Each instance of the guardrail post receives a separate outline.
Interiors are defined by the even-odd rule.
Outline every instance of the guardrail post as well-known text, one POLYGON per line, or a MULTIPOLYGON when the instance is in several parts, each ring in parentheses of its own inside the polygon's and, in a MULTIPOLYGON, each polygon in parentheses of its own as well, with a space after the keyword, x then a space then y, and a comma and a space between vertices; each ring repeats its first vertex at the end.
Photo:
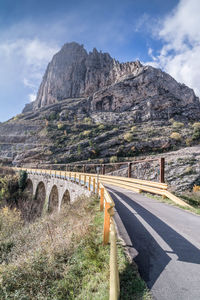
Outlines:
POLYGON ((101 188, 100 191, 100 211, 103 211, 104 201, 104 188, 101 188))
POLYGON ((105 165, 103 163, 102 168, 102 175, 105 175, 105 165))
POLYGON ((79 174, 79 185, 81 182, 81 174, 79 174))
POLYGON ((95 178, 93 178, 93 191, 95 194, 95 187, 96 183, 95 182, 95 178))
POLYGON ((103 239, 103 243, 104 245, 108 244, 109 240, 110 223, 110 215, 108 211, 109 207, 110 209, 110 204, 106 202, 105 204, 104 217, 104 228, 103 239))
POLYGON ((117 263, 117 254, 116 237, 115 226, 113 222, 113 220, 111 217, 110 224, 110 295, 109 299, 117 300, 119 296, 120 291, 119 276, 118 268, 117 263))
POLYGON ((165 170, 165 158, 161 157, 160 160, 160 182, 163 183, 165 182, 165 178, 164 174, 165 170))
POLYGON ((84 187, 86 184, 86 175, 84 175, 84 187))
POLYGON ((90 185, 91 187, 91 177, 89 176, 88 191, 89 190, 90 191, 91 190, 90 185))
POLYGON ((131 178, 132 165, 133 164, 129 162, 128 165, 128 178, 131 178))
POLYGON ((74 175, 74 182, 76 182, 76 172, 74 175))
POLYGON ((98 181, 97 186, 97 195, 99 195, 99 187, 100 183, 98 181))

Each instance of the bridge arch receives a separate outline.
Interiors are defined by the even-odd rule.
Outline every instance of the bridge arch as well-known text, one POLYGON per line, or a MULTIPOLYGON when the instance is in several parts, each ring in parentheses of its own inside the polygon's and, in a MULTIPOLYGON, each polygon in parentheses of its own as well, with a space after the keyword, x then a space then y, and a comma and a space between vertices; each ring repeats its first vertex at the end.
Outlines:
POLYGON ((51 189, 48 201, 48 212, 50 213, 54 211, 56 208, 58 211, 59 201, 59 194, 57 185, 54 184, 52 188, 51 189))
POLYGON ((62 207, 64 205, 70 204, 71 200, 69 189, 66 189, 63 194, 61 199, 61 203, 60 206, 62 207))
POLYGON ((33 195, 33 184, 32 180, 28 178, 26 182, 25 192, 26 192, 28 197, 30 198, 31 197, 32 199, 33 195))
POLYGON ((31 212, 34 217, 35 218, 40 217, 42 214, 46 198, 46 190, 45 185, 43 181, 40 181, 37 186, 35 195, 34 199, 32 203, 32 207, 31 212))

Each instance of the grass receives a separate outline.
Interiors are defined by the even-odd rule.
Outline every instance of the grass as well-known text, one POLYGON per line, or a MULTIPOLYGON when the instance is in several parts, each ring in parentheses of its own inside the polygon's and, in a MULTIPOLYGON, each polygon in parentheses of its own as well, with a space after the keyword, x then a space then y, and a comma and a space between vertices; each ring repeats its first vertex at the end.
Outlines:
MULTIPOLYGON (((59 214, 55 212, 42 218, 38 219, 33 223, 24 225, 22 220, 18 211, 5 208, 0 210, 0 225, 1 227, 0 236, 0 300, 9 300, 13 299, 20 300, 27 299, 40 300, 89 299, 104 300, 109 299, 109 246, 102 246, 103 213, 99 212, 99 200, 95 197, 81 197, 72 205, 65 206, 59 214)), ((145 284, 138 275, 137 268, 129 262, 126 256, 122 245, 118 245, 118 251, 121 291, 121 299, 150 299, 150 297, 145 284)))

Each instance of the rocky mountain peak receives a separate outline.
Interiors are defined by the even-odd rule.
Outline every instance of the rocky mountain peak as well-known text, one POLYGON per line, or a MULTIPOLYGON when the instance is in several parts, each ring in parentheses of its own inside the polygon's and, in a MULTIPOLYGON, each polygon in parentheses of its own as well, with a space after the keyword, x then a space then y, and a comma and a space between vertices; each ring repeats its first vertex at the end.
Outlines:
MULTIPOLYGON (((33 109, 37 109, 64 99, 71 98, 75 98, 92 96, 94 93, 105 87, 117 82, 123 77, 135 73, 133 72, 142 66, 139 62, 123 63, 121 64, 110 56, 109 53, 98 52, 95 47, 92 52, 87 53, 83 46, 75 42, 70 43, 66 43, 57 54, 55 54, 51 62, 49 63, 38 92, 37 98, 33 105, 33 109)), ((28 108, 31 108, 30 104, 28 108)))
POLYGON ((200 113, 200 102, 193 90, 182 84, 180 84, 168 74, 151 66, 144 66, 138 61, 120 63, 120 62, 112 58, 109 53, 100 52, 95 48, 89 53, 85 50, 83 46, 75 42, 70 43, 66 43, 57 54, 56 53, 48 66, 39 89, 36 101, 32 104, 27 105, 24 111, 34 111, 40 108, 45 107, 63 100, 68 99, 82 98, 87 99, 87 112, 118 112, 129 111, 133 117, 134 121, 140 122, 144 121, 176 118, 199 119, 200 113))

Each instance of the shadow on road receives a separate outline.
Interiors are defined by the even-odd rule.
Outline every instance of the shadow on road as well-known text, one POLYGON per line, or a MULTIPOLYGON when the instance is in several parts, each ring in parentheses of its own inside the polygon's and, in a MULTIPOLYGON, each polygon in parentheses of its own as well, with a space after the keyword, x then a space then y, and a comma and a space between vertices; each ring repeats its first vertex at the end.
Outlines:
POLYGON ((116 209, 123 223, 131 241, 134 247, 138 251, 138 255, 134 259, 138 266, 140 274, 147 284, 150 289, 154 284, 171 259, 167 253, 175 254, 178 256, 178 260, 189 263, 200 264, 200 250, 164 222, 156 216, 127 196, 110 188, 109 189, 117 194, 121 198, 141 216, 173 250, 172 252, 164 251, 153 237, 133 213, 123 204, 118 200, 112 192, 110 193, 115 203, 116 209))

